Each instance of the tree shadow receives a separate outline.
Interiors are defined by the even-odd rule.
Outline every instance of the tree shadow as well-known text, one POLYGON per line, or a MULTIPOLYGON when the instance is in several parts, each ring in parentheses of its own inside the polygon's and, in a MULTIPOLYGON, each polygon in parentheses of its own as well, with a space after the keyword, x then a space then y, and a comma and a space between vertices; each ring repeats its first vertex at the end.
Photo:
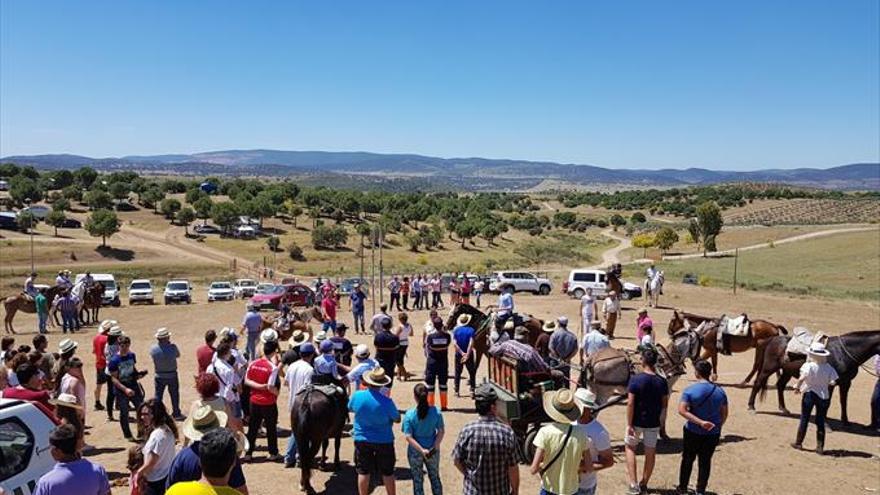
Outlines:
POLYGON ((114 248, 109 246, 99 246, 94 250, 104 258, 111 258, 118 261, 132 261, 135 257, 135 253, 133 250, 127 249, 114 248))

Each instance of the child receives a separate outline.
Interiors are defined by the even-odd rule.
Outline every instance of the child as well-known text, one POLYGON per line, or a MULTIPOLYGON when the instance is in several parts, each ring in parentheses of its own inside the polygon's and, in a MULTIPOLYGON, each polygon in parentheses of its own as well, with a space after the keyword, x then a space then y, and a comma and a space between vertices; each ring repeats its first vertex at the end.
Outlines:
POLYGON ((414 336, 412 325, 408 323, 408 314, 402 311, 398 316, 400 325, 397 331, 397 335, 399 339, 399 346, 397 350, 396 360, 398 376, 400 380, 404 381, 408 380, 411 376, 407 371, 405 367, 405 360, 408 348, 410 336, 414 336))
POLYGON ((142 467, 144 462, 142 445, 138 444, 130 447, 128 451, 128 456, 127 467, 130 473, 129 483, 130 489, 130 495, 140 495, 140 488, 138 482, 137 472, 142 467))

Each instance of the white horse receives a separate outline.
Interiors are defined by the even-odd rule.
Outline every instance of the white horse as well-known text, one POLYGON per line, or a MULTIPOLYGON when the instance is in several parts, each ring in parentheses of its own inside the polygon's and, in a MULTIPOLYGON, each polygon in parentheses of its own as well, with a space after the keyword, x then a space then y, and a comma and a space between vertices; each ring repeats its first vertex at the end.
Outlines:
POLYGON ((653 307, 657 307, 659 301, 659 297, 662 292, 662 288, 665 280, 664 272, 662 271, 657 271, 654 277, 648 281, 647 288, 647 295, 649 299, 649 306, 653 307))

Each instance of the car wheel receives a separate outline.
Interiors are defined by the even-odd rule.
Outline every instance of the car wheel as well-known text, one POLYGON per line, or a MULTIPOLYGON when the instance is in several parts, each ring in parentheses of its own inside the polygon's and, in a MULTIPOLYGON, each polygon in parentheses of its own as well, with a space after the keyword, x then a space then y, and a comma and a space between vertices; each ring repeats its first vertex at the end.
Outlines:
POLYGON ((540 294, 545 296, 550 294, 552 288, 548 285, 541 285, 539 289, 540 294))
POLYGON ((115 299, 112 303, 112 306, 115 307, 119 307, 121 306, 121 302, 119 299, 115 299))
POLYGON ((186 302, 186 304, 191 304, 191 302, 192 302, 190 297, 187 297, 186 302))
POLYGON ((167 305, 171 304, 170 303, 170 300, 167 298, 164 299, 164 304, 167 305))
POLYGON ((624 291, 626 290, 622 291, 621 298, 624 300, 630 300, 632 297, 631 293, 628 291, 624 291))
POLYGON ((573 294, 575 298, 580 299, 584 296, 585 292, 585 291, 579 288, 573 291, 573 294))
POLYGON ((131 300, 129 300, 128 303, 129 306, 133 306, 133 301, 131 300))

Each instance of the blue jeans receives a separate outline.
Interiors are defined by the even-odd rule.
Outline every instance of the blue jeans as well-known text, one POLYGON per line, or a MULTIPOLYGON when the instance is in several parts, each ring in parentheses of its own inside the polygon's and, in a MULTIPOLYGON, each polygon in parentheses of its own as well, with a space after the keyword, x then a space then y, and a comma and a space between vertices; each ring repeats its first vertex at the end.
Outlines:
POLYGON ((323 324, 322 325, 322 331, 327 332, 325 331, 331 330, 334 332, 336 331, 337 325, 335 320, 325 320, 323 324))
POLYGON ((358 310, 353 310, 353 316, 355 333, 366 332, 365 327, 365 322, 364 309, 362 308, 358 310))
POLYGON ((155 398, 162 403, 163 399, 164 393, 166 387, 168 388, 172 406, 172 416, 181 416, 179 389, 179 382, 177 374, 172 377, 166 377, 154 376, 155 398))
POLYGON ((586 489, 580 488, 576 495, 595 495, 597 490, 597 485, 590 488, 586 489))
POLYGON ((38 312, 38 329, 40 334, 44 334, 47 333, 47 325, 48 313, 38 312))
POLYGON ((245 349, 248 355, 248 360, 251 361, 257 359, 256 350, 256 346, 259 338, 260 332, 248 332, 247 335, 246 347, 245 349))
POLYGON ((818 395, 813 392, 806 392, 803 395, 799 427, 799 431, 805 432, 807 430, 812 409, 816 408, 815 420, 817 431, 824 434, 825 430, 825 421, 830 404, 830 399, 821 399, 818 395))
POLYGON ((407 448, 407 458, 409 463, 413 484, 413 495, 425 495, 423 482, 424 476, 423 466, 426 468, 431 486, 432 495, 442 495, 442 485, 439 473, 440 452, 436 451, 430 458, 425 458, 421 453, 409 446, 407 448))
POLYGON ((126 438, 132 437, 130 426, 129 412, 132 405, 135 413, 143 401, 143 397, 140 391, 140 388, 137 383, 129 383, 124 385, 134 391, 134 395, 129 398, 120 390, 115 390, 116 398, 116 402, 119 412, 119 422, 123 433, 126 438))
POLYGON ((75 311, 68 312, 62 312, 63 329, 63 333, 66 333, 68 331, 73 332, 77 326, 77 316, 75 311))
POLYGON ((285 463, 291 464, 296 461, 297 453, 297 446, 295 436, 292 431, 290 435, 288 440, 287 449, 284 458, 285 463))

